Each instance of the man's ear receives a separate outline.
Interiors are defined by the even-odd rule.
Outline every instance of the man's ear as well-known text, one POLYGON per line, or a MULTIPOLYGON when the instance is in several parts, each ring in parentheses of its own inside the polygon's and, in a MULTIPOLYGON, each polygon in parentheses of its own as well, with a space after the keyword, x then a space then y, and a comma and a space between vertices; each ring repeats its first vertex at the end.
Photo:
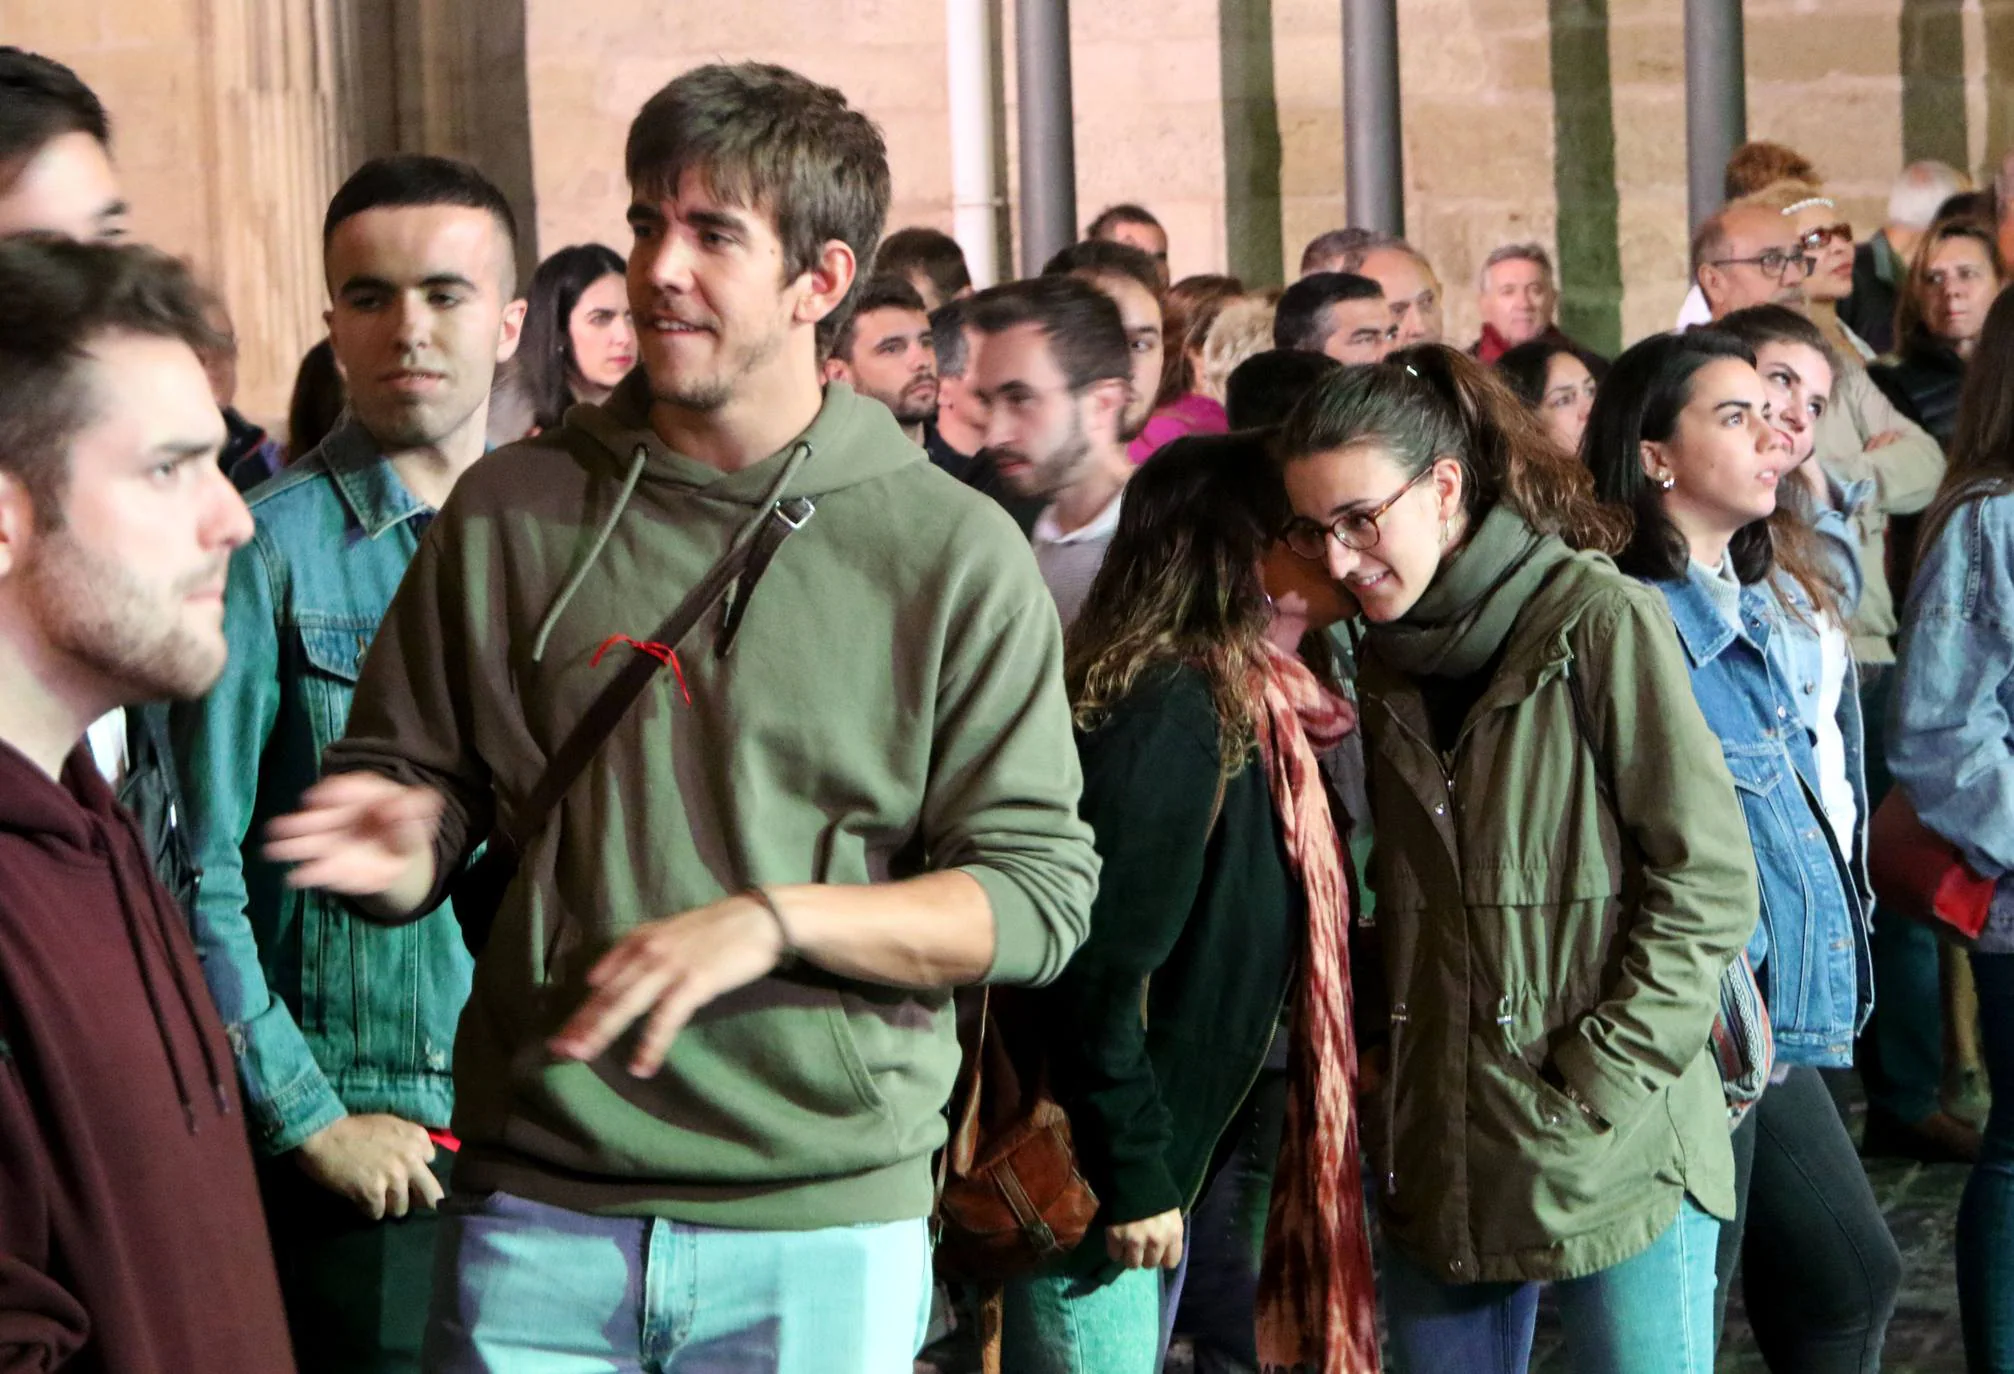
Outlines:
POLYGON ((513 357, 520 343, 523 325, 528 307, 528 301, 522 297, 508 303, 502 315, 496 352, 496 361, 499 366, 506 363, 513 357))
POLYGON ((0 580, 13 575, 26 566, 35 535, 36 515, 33 502, 24 483, 13 473, 0 472, 0 580))
POLYGON ((1085 392, 1085 397, 1101 429, 1108 426, 1115 440, 1123 423, 1123 417, 1132 397, 1130 379, 1108 378, 1094 382, 1085 392))
POLYGON ((850 386, 854 385, 855 379, 852 369, 847 361, 837 356, 827 358, 822 367, 822 380, 826 382, 841 381, 850 386))
POLYGON ((858 274, 858 263, 852 249, 841 240, 826 240, 811 268, 798 279, 800 295, 793 309, 793 320, 797 323, 816 323, 831 314, 844 301, 858 274))
POLYGON ((1717 309, 1717 303, 1724 295, 1725 275, 1720 268, 1710 263, 1700 265, 1695 280, 1710 309, 1717 309))

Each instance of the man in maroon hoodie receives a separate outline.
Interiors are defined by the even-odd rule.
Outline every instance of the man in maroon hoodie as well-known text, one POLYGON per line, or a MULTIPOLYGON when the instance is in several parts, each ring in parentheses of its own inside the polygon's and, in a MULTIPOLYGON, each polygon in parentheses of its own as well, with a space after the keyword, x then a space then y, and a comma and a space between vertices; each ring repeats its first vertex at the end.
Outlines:
POLYGON ((209 1002, 184 920, 155 876, 133 817, 117 804, 82 741, 87 724, 116 706, 203 694, 225 664, 221 598, 229 553, 251 535, 250 515, 214 460, 225 433, 195 349, 210 340, 200 293, 177 263, 151 250, 33 236, 0 242, 0 1371, 105 1371, 109 1374, 286 1374, 293 1366, 224 1030, 209 1002))

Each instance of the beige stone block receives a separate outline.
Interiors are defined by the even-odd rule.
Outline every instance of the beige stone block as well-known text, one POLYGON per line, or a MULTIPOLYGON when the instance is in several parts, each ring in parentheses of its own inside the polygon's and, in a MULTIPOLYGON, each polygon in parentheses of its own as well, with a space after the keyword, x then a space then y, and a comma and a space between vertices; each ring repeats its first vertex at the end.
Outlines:
POLYGON ((1667 4, 1638 19, 1612 18, 1609 36, 1611 80, 1619 95, 1623 88, 1642 85, 1684 88, 1684 41, 1678 6, 1667 4))
POLYGON ((1615 160, 1620 185, 1674 185, 1682 189, 1686 181, 1685 121, 1683 89, 1639 89, 1615 94, 1611 113, 1615 134, 1615 160))
MULTIPOLYGON (((1072 5, 1070 18, 1073 50, 1078 43, 1102 41, 1141 43, 1173 38, 1214 40, 1219 28, 1218 5, 1238 0, 1104 0, 1100 3, 1072 5)), ((1010 17, 1005 31, 1011 35, 1013 31, 1010 17)))
POLYGON ((1898 84, 1896 78, 1842 78, 1800 84, 1752 83, 1749 90, 1749 122, 1752 135, 1782 142, 1809 156, 1828 180, 1886 182, 1903 165, 1898 84))
POLYGON ((112 0, 0 0, 0 33, 6 43, 41 53, 75 67, 77 59, 102 44, 111 23, 112 0))
POLYGON ((1900 57, 1899 31, 1894 13, 1828 9, 1822 17, 1812 14, 1748 17, 1744 26, 1747 75, 1750 82, 1822 82, 1838 77, 1897 77, 1900 57))
POLYGON ((1448 194, 1516 200, 1530 197, 1535 174, 1549 190, 1552 128, 1550 97, 1500 97, 1487 101, 1406 99, 1404 113, 1404 147, 1407 187, 1416 194, 1448 194))

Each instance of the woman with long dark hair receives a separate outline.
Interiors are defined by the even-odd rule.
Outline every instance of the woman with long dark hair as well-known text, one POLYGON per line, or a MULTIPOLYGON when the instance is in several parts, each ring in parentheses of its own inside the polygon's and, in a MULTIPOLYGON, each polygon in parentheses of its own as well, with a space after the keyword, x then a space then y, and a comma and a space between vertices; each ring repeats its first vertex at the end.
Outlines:
POLYGON ((1597 385, 1607 370, 1603 359, 1559 337, 1541 337, 1505 350, 1493 366, 1564 452, 1577 454, 1597 385))
POLYGON ((1627 522, 1595 501, 1588 472, 1547 437, 1502 382, 1454 350, 1432 344, 1327 378, 1288 416, 1277 441, 1295 517, 1285 541, 1355 596, 1368 623, 1357 680, 1375 821, 1370 869, 1390 1007, 1388 1115, 1375 1176, 1385 1238, 1384 1295, 1395 1365, 1407 1374, 1522 1371, 1528 1363, 1540 1284, 1554 1286, 1573 1367, 1587 1374, 1707 1374, 1712 1368, 1713 1257, 1720 1221, 1735 1214, 1725 1090, 1710 1040, 1725 976, 1756 924, 1756 879, 1730 776, 1696 703, 1661 601, 1596 551, 1620 546, 1627 522))
POLYGON ((2014 633, 2014 395, 2014 292, 1993 304, 1973 352, 1944 486, 1926 518, 1904 625, 1890 761, 1894 776, 1925 826, 1951 842, 1976 872, 1999 880, 1987 925, 1971 954, 1992 1103, 1979 1154, 1960 1205, 1957 1240, 1960 1311, 1970 1370, 2014 1372, 2014 633))
POLYGON ((1355 715, 1330 678, 1322 630, 1352 610, 1345 594, 1275 542, 1289 512, 1260 438, 1241 435, 1178 440, 1133 477, 1113 543, 1066 642, 1066 683, 1076 711, 1085 784, 1080 814, 1093 828, 1103 867, 1088 939, 1054 986, 1034 995, 1027 1022, 1042 1025, 1054 1091, 1070 1115, 1082 1172, 1102 1201, 1097 1224, 1078 1249, 1048 1272, 1007 1287, 1004 1364, 1020 1374, 1159 1374, 1184 1258, 1185 1222, 1250 1105, 1284 1015, 1290 1024, 1284 1134, 1258 1288, 1257 1362, 1335 1374, 1376 1361, 1373 1283, 1356 1159, 1347 861, 1317 754, 1340 741, 1355 715))
POLYGON ((1645 340, 1620 356, 1598 395, 1583 452, 1603 498, 1632 512, 1635 532, 1617 562, 1664 596, 1699 703, 1736 780, 1760 879, 1761 918, 1747 951, 1770 1010, 1777 1069, 1759 1102, 1734 1131, 1739 1216, 1722 1247, 1718 1281, 1721 1302, 1740 1252, 1749 1319, 1768 1366, 1782 1374, 1876 1371, 1900 1280, 1900 1258, 1845 1127, 1817 1070, 1851 1066, 1853 1041, 1873 1001, 1867 902, 1858 878, 1857 824, 1835 792, 1831 809, 1797 688, 1786 680, 1779 640, 1792 618, 1835 614, 1837 594, 1802 523, 1772 523, 1782 486, 1793 481, 1793 453, 1771 420, 1772 401, 1748 344, 1725 332, 1700 329, 1645 340))
POLYGON ((1987 219, 1961 216, 1942 219, 1928 230, 1912 258, 1909 275, 1898 296, 1895 331, 1898 359, 1871 368, 1875 379, 1902 410, 1950 449, 1966 370, 1988 312, 2007 280, 1994 225, 1987 219))
POLYGON ((528 411, 533 433, 558 427, 568 407, 580 402, 598 403, 606 398, 636 362, 636 340, 627 294, 624 259, 603 244, 592 243, 560 248, 537 266, 527 291, 527 313, 508 384, 528 411))

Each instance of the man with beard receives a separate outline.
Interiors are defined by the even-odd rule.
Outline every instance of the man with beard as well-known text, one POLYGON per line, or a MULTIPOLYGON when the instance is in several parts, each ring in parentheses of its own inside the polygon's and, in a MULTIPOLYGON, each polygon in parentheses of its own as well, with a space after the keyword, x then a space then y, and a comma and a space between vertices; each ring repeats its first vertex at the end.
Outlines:
POLYGON ((329 338, 348 385, 349 419, 252 496, 255 536, 231 561, 227 618, 231 663, 207 700, 176 708, 173 729, 203 881, 191 915, 207 981, 232 1035, 291 1326, 304 1370, 417 1371, 438 1225, 433 1212, 451 1175, 452 1049, 473 966, 450 908, 399 931, 364 922, 343 898, 295 889, 260 849, 266 822, 294 810, 319 776, 322 751, 342 734, 364 655, 426 529, 464 472, 482 456, 492 373, 514 351, 526 305, 514 299, 515 226, 503 196, 473 168, 443 158, 404 156, 366 162, 332 198, 324 226, 329 338))
POLYGON ((911 442, 923 446, 926 426, 938 413, 939 384, 931 322, 920 294, 907 282, 895 277, 880 277, 864 282, 852 311, 837 330, 823 368, 825 381, 844 381, 857 392, 885 404, 911 442))
MULTIPOLYGON (((0 236, 37 232, 57 234, 82 241, 113 241, 125 236, 128 210, 110 157, 111 135, 108 114, 97 97, 66 65, 14 47, 0 47, 0 236)), ((181 820, 184 812, 169 747, 165 704, 151 702, 111 711, 86 731, 92 755, 120 802, 139 822, 156 874, 185 909, 193 900, 199 876, 181 820)))
POLYGON ((1012 491, 1048 499, 1032 531, 1036 560, 1066 628, 1075 620, 1118 525, 1124 486, 1133 469, 1120 435, 1130 372, 1126 338, 1118 310, 1104 293, 1073 276, 1047 276, 990 289, 974 298, 970 321, 983 340, 970 383, 989 409, 985 454, 1012 491))
POLYGON ((1089 283, 1109 297, 1120 312, 1130 359, 1130 393, 1121 423, 1120 441, 1129 443, 1141 433, 1153 411, 1161 384, 1166 346, 1161 286, 1155 259, 1129 243, 1093 238, 1073 244, 1054 255, 1044 267, 1044 276, 1069 275, 1089 283))
POLYGON ((202 990, 195 949, 130 814, 117 804, 83 742, 87 725, 117 706, 203 693, 223 668, 225 563, 252 530, 244 505, 215 463, 225 432, 197 354, 212 344, 200 294, 178 263, 147 250, 35 236, 0 243, 0 1368, 153 1374, 212 1369, 281 1374, 294 1368, 228 1062, 225 1030, 202 990))
POLYGON ((875 1374, 909 1367, 928 1312, 932 1165, 959 1056, 950 989, 973 982, 1047 982, 1083 940, 1095 878, 1054 617, 1025 543, 993 503, 933 467, 881 404, 821 381, 816 327, 846 304, 887 212, 889 176, 882 134, 839 93, 777 66, 749 63, 688 70, 649 99, 628 133, 629 289, 642 363, 605 401, 476 464, 427 536, 380 629, 325 782, 272 833, 295 883, 347 892, 388 923, 430 911, 501 813, 520 862, 498 899, 455 1051, 457 1171, 427 1346, 429 1370, 706 1368, 808 1374, 875 1374), (550 808, 533 799, 550 760, 617 676, 633 669, 640 696, 617 715, 550 808), (678 605, 711 609, 696 634, 666 622, 678 605), (734 573, 728 551, 749 551, 726 603, 708 597, 734 573))

